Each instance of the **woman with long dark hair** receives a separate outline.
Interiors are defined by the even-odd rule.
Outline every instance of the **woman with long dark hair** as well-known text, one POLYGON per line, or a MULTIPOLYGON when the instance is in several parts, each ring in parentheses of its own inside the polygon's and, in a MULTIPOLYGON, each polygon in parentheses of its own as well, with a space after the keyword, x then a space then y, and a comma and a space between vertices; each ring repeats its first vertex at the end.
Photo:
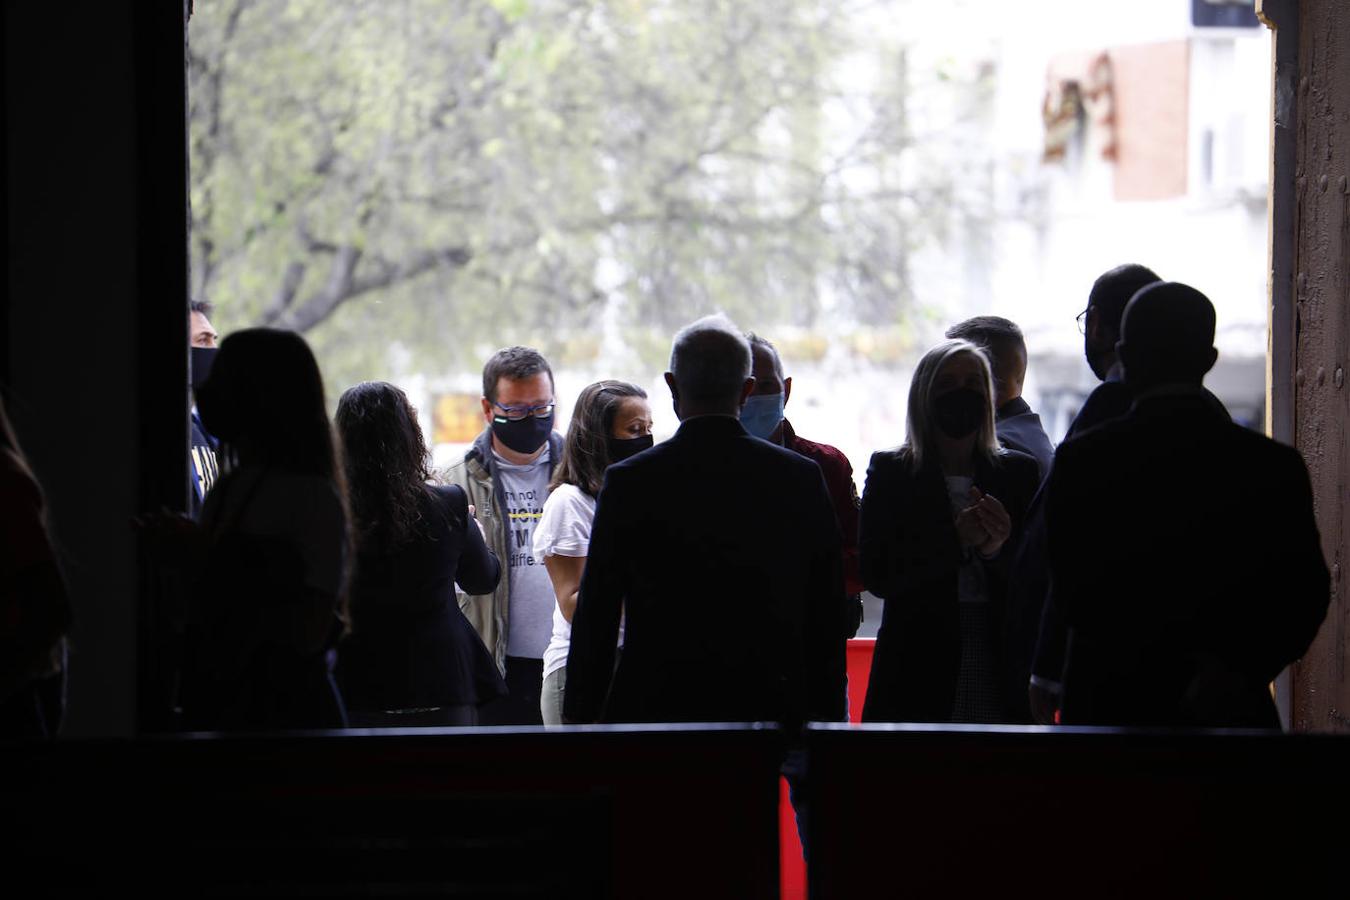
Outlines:
POLYGON ((348 561, 348 522, 344 481, 326 408, 319 367, 306 342, 293 332, 254 328, 234 333, 222 343, 207 381, 196 392, 204 427, 219 440, 223 474, 205 500, 201 518, 202 546, 191 611, 183 703, 189 728, 238 730, 343 727, 346 715, 332 675, 332 651, 345 626, 348 561))
POLYGON ((995 433, 991 368, 983 352, 965 340, 948 340, 931 349, 920 361, 910 386, 905 444, 873 455, 868 471, 860 518, 860 551, 864 586, 885 601, 863 712, 864 721, 1003 722, 1025 701, 1026 684, 1015 686, 1003 670, 1001 627, 1007 567, 1019 539, 1024 513, 1040 481, 1034 458, 1001 447, 995 433))
POLYGON ((353 631, 340 651, 338 674, 353 726, 477 725, 479 706, 506 693, 506 686, 490 654, 457 605, 455 582, 470 594, 489 594, 496 586, 502 569, 469 511, 466 493, 459 487, 429 485, 429 453, 414 411, 403 391, 385 382, 365 382, 346 391, 340 399, 335 421, 343 442, 358 558, 352 593, 353 631))
POLYGON ((544 679, 540 704, 545 725, 561 725, 571 626, 589 545, 590 531, 606 468, 652 446, 652 416, 646 393, 638 386, 608 379, 588 386, 579 395, 565 439, 562 459, 556 468, 541 519, 535 530, 533 555, 544 562, 558 599, 553 614, 553 632, 544 656, 544 679))

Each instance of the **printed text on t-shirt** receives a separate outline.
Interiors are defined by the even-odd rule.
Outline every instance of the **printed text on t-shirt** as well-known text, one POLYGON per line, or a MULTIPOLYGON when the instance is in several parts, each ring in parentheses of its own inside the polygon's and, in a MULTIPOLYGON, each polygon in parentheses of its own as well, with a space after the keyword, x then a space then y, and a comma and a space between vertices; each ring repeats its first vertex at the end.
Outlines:
POLYGON ((543 514, 542 501, 537 490, 532 489, 521 491, 504 490, 503 495, 505 500, 509 531, 514 540, 508 564, 513 568, 524 566, 533 566, 538 564, 531 551, 533 531, 543 514))

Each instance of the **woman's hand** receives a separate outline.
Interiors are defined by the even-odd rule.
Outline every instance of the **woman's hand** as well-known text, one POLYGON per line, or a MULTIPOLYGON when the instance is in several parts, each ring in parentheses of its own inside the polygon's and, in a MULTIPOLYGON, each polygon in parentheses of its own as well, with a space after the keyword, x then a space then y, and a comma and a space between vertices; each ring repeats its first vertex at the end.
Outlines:
POLYGON ((983 542, 974 545, 981 555, 988 558, 997 554, 1011 534, 1011 517, 999 500, 991 495, 984 494, 977 488, 971 487, 972 506, 965 511, 973 513, 985 533, 986 537, 983 542))
POLYGON ((978 513, 976 503, 956 513, 955 525, 961 546, 978 548, 989 541, 989 535, 978 513))
POLYGON ((467 508, 469 517, 478 528, 480 534, 486 543, 487 537, 484 527, 481 522, 476 516, 476 506, 470 503, 467 508))

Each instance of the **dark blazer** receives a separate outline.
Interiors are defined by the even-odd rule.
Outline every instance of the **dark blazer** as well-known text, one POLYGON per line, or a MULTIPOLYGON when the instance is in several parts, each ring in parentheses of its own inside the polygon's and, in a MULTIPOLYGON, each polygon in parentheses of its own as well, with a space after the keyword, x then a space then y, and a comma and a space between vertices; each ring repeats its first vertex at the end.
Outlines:
POLYGON ((1048 475, 1053 457, 1054 449, 1037 414, 1033 412, 1024 399, 1018 397, 1001 406, 996 413, 996 433, 999 440, 1006 448, 1025 453, 1036 459, 1042 480, 1048 475))
MULTIPOLYGON (((1004 641, 1013 678, 1025 685, 1033 674, 1044 680, 1059 683, 1062 674, 1066 633, 1051 596, 1043 488, 1033 500, 1020 546, 1015 550, 1004 630, 1004 641)), ((1133 393, 1123 381, 1115 379, 1102 382, 1088 396, 1066 432, 1064 442, 1083 432, 1127 413, 1133 401, 1133 393)), ((1022 699, 1018 719, 1032 721, 1027 701, 1022 699)), ((1048 468, 1043 474, 1043 480, 1050 476, 1048 468)))
MULTIPOLYGON (((1032 674, 1044 680, 1057 683, 1061 680, 1065 659, 1067 631, 1055 603, 1050 576, 1045 508, 1045 486, 1034 500, 1028 519, 1028 526, 1014 566, 1009 640, 1015 652, 1024 655, 1030 662, 1021 666, 1027 681, 1032 674)), ((1134 402, 1134 392, 1124 381, 1108 380, 1099 385, 1088 397, 1066 433, 1065 442, 1126 415, 1134 402)), ((1212 414, 1228 420, 1229 416, 1221 401, 1209 391, 1202 389, 1201 395, 1212 414)))
POLYGON ((839 530, 819 467, 809 459, 749 435, 734 417, 708 415, 686 420, 673 438, 608 469, 598 504, 571 637, 564 711, 572 722, 781 721, 790 727, 806 719, 843 719, 845 699, 845 608, 839 530), (625 644, 615 669, 615 645, 621 610, 626 617, 625 644))
POLYGON ((1310 483, 1302 458, 1293 450, 1231 423, 1203 390, 1178 388, 1139 397, 1130 413, 1061 445, 1045 498, 1054 600, 1070 633, 1064 676, 1063 721, 1076 724, 1279 727, 1267 683, 1305 651, 1324 617, 1329 598, 1329 578, 1314 519, 1310 483))
MULTIPOLYGON (((897 449, 873 454, 862 499, 860 544, 863 578, 868 590, 885 600, 863 713, 864 721, 911 721, 940 722, 950 720, 958 678, 961 652, 958 598, 958 571, 962 557, 945 482, 935 462, 916 472, 897 449)), ((1036 460, 1017 451, 1005 451, 995 465, 979 457, 974 474, 975 485, 1001 502, 1012 518, 1012 533, 998 556, 984 563, 990 599, 999 618, 1006 589, 1006 569, 1012 549, 1017 546, 1027 507, 1040 482, 1036 460)), ((1001 677, 1003 694, 1011 695, 1014 689, 1001 677)))
POLYGON ((490 654, 458 606, 454 586, 457 581, 469 594, 492 592, 500 579, 501 566, 468 516, 466 494, 457 486, 429 486, 421 501, 422 533, 394 551, 360 553, 351 592, 352 634, 339 648, 338 677, 349 709, 369 711, 482 704, 506 693, 505 685, 490 654))
POLYGON ((1079 434, 1122 416, 1129 412, 1134 400, 1134 392, 1126 382, 1112 379, 1102 382, 1089 394, 1066 432, 1065 441, 1070 440, 1079 434))

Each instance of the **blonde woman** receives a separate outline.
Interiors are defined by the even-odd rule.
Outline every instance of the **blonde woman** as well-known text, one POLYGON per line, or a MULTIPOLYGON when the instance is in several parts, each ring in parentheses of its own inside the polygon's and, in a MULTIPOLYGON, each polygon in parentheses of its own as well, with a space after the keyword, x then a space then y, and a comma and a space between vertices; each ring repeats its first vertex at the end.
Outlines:
POLYGON ((1017 546, 1024 514, 1040 480, 1034 458, 1001 447, 995 435, 992 379, 988 359, 975 345, 963 340, 947 340, 931 349, 920 361, 910 386, 905 444, 872 455, 862 500, 860 538, 862 576, 867 589, 885 601, 863 713, 864 721, 1005 722, 1026 690, 1003 673, 999 640, 1008 566, 1017 546))

